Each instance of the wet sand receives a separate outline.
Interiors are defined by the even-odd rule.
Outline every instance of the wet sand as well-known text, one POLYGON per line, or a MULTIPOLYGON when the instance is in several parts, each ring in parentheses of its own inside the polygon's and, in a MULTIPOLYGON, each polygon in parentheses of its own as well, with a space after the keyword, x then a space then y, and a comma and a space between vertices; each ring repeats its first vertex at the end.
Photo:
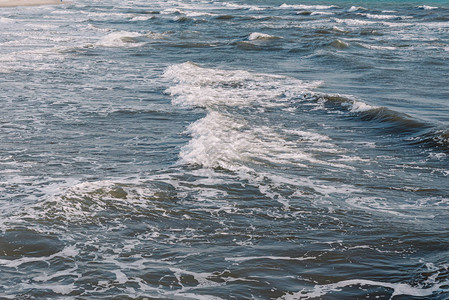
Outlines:
POLYGON ((63 2, 60 0, 0 0, 0 7, 6 7, 27 6, 48 5, 63 4, 68 2, 63 2))

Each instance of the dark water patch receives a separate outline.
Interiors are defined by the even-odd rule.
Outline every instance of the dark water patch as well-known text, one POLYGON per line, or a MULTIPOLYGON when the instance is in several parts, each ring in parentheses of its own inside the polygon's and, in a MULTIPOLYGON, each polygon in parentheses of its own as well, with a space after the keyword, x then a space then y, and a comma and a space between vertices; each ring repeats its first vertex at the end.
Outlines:
POLYGON ((220 45, 215 43, 199 42, 185 42, 183 43, 178 43, 168 44, 168 46, 176 48, 184 48, 188 49, 195 48, 210 48, 219 46, 220 45))
POLYGON ((280 47, 276 47, 275 45, 270 45, 263 42, 253 41, 240 41, 235 43, 238 49, 242 50, 251 51, 277 51, 282 50, 284 49, 280 47))
POLYGON ((221 20, 225 20, 223 21, 230 20, 234 19, 234 16, 230 15, 221 15, 219 16, 218 16, 214 19, 221 20))
POLYGON ((312 11, 301 11, 296 14, 304 16, 308 16, 312 15, 312 11))
POLYGON ((58 252, 64 248, 63 243, 55 236, 48 235, 24 228, 18 228, 16 229, 12 229, 0 234, 0 257, 7 259, 16 259, 26 257, 38 257, 49 256, 58 252))
POLYGON ((431 19, 434 21, 442 22, 446 22, 449 21, 449 16, 438 16, 431 19))
POLYGON ((129 8, 122 11, 125 13, 135 14, 144 15, 153 15, 160 14, 160 11, 151 10, 141 9, 137 9, 129 8))

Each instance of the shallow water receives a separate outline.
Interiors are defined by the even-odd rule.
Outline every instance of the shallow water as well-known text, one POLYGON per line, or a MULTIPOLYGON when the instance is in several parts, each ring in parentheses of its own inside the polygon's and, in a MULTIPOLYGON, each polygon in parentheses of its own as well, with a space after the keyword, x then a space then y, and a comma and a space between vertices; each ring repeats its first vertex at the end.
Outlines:
POLYGON ((373 3, 350 1, 151 1, 111 1, 107 4, 97 1, 79 1, 63 6, 9 8, 0 10, 0 203, 0 299, 151 299, 447 299, 449 295, 449 229, 447 219, 449 208, 449 88, 447 84, 449 45, 449 5, 440 1, 377 1, 373 3))

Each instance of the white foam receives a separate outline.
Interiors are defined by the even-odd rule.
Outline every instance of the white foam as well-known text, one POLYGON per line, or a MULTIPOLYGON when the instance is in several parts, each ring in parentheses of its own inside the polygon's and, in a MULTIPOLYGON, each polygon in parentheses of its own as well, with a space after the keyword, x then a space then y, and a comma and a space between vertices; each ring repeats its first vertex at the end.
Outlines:
POLYGON ((173 267, 169 267, 170 271, 173 272, 178 281, 178 283, 183 287, 182 291, 191 289, 182 285, 181 275, 188 275, 193 276, 193 277, 198 283, 198 285, 194 288, 214 287, 223 285, 225 283, 220 283, 213 281, 209 279, 212 275, 211 273, 201 272, 203 273, 189 271, 178 268, 173 267))
POLYGON ((359 15, 364 16, 370 19, 383 19, 387 20, 392 19, 409 19, 413 18, 412 16, 408 16, 390 15, 381 15, 364 13, 360 13, 359 15))
POLYGON ((136 16, 132 18, 129 20, 134 22, 138 21, 145 21, 156 18, 153 16, 136 16))
POLYGON ((354 26, 359 27, 357 26, 372 25, 378 23, 374 21, 363 20, 351 19, 343 19, 335 18, 334 21, 340 24, 342 23, 346 24, 350 26, 354 26))
POLYGON ((290 5, 285 3, 281 5, 280 8, 287 9, 292 9, 311 10, 325 10, 334 8, 338 8, 338 6, 332 5, 301 5, 303 4, 295 5, 290 5))
POLYGON ((128 277, 121 271, 119 270, 115 270, 111 271, 116 275, 116 282, 120 283, 118 284, 123 284, 129 281, 128 277))
POLYGON ((361 43, 359 43, 359 45, 365 48, 375 50, 381 50, 388 51, 397 50, 397 48, 392 46, 386 46, 372 45, 361 43))
POLYGON ((364 112, 372 110, 379 108, 380 107, 370 105, 366 103, 361 101, 353 100, 351 104, 351 108, 350 111, 353 112, 364 112))
POLYGON ((262 104, 268 106, 276 105, 285 100, 282 96, 286 95, 296 95, 305 93, 321 84, 321 82, 305 82, 292 78, 277 75, 252 73, 241 70, 225 70, 206 68, 201 67, 191 62, 187 62, 182 64, 173 65, 166 69, 163 76, 168 79, 177 83, 176 85, 171 87, 165 91, 173 97, 172 102, 174 105, 187 106, 194 106, 211 108, 219 105, 244 107, 256 103, 262 104))
POLYGON ((8 24, 16 22, 12 19, 11 19, 4 17, 0 17, 0 23, 3 24, 8 24))
POLYGON ((331 12, 317 11, 316 12, 312 12, 311 14, 312 16, 315 15, 333 15, 336 13, 331 12))
POLYGON ((275 36, 267 34, 256 32, 254 32, 250 34, 248 38, 250 41, 259 40, 267 40, 280 39, 280 37, 275 36))
POLYGON ((269 256, 255 256, 251 257, 231 257, 225 258, 226 261, 237 262, 242 262, 254 260, 279 260, 296 261, 313 260, 317 258, 315 257, 289 257, 269 256))
POLYGON ((363 10, 361 11, 366 10, 367 10, 366 8, 359 6, 352 6, 347 10, 350 12, 358 11, 363 10))
POLYGON ((139 42, 136 38, 144 36, 142 34, 135 32, 119 31, 121 32, 114 32, 107 35, 99 40, 96 44, 97 46, 108 47, 139 47, 145 44, 145 42, 139 42))
POLYGON ((253 5, 245 5, 234 3, 225 2, 224 5, 227 7, 234 9, 246 9, 252 11, 261 11, 266 10, 266 7, 264 7, 253 5))
POLYGON ((294 299, 298 299, 319 298, 331 292, 338 292, 342 288, 356 286, 366 287, 367 286, 388 288, 393 290, 391 298, 402 295, 408 296, 421 297, 431 296, 431 295, 439 290, 443 286, 447 285, 447 283, 436 284, 431 288, 416 287, 403 283, 392 283, 368 280, 360 279, 354 279, 352 280, 346 280, 331 284, 323 285, 317 285, 311 290, 304 289, 296 293, 295 293, 281 297, 281 299, 289 300, 294 299))
POLYGON ((431 10, 438 9, 438 7, 435 7, 427 5, 422 5, 417 7, 420 9, 427 10, 431 10))
POLYGON ((61 284, 47 284, 49 285, 33 284, 23 283, 22 282, 21 287, 25 289, 50 290, 57 294, 66 295, 70 294, 71 292, 75 290, 75 285, 74 283, 65 285, 61 284))
POLYGON ((57 257, 64 257, 64 258, 77 256, 79 253, 75 246, 70 246, 65 248, 59 252, 49 256, 41 257, 24 257, 19 259, 11 260, 4 259, 0 259, 0 265, 2 265, 9 268, 16 268, 24 264, 32 262, 39 262, 44 261, 48 262, 53 259, 57 257))
POLYGON ((79 278, 82 276, 80 274, 76 274, 75 271, 78 270, 78 266, 76 264, 76 266, 70 269, 68 269, 56 272, 50 275, 49 275, 45 273, 42 275, 37 276, 33 278, 34 281, 39 282, 46 282, 55 278, 57 278, 65 276, 75 276, 79 278))

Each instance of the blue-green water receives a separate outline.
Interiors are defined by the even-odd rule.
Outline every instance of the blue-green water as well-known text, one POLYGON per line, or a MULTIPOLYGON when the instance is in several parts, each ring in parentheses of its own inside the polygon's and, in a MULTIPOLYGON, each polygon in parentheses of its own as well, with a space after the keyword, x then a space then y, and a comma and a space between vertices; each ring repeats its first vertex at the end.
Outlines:
POLYGON ((449 299, 449 80, 449 4, 445 1, 178 1, 77 1, 64 5, 0 9, 0 299, 449 299))

